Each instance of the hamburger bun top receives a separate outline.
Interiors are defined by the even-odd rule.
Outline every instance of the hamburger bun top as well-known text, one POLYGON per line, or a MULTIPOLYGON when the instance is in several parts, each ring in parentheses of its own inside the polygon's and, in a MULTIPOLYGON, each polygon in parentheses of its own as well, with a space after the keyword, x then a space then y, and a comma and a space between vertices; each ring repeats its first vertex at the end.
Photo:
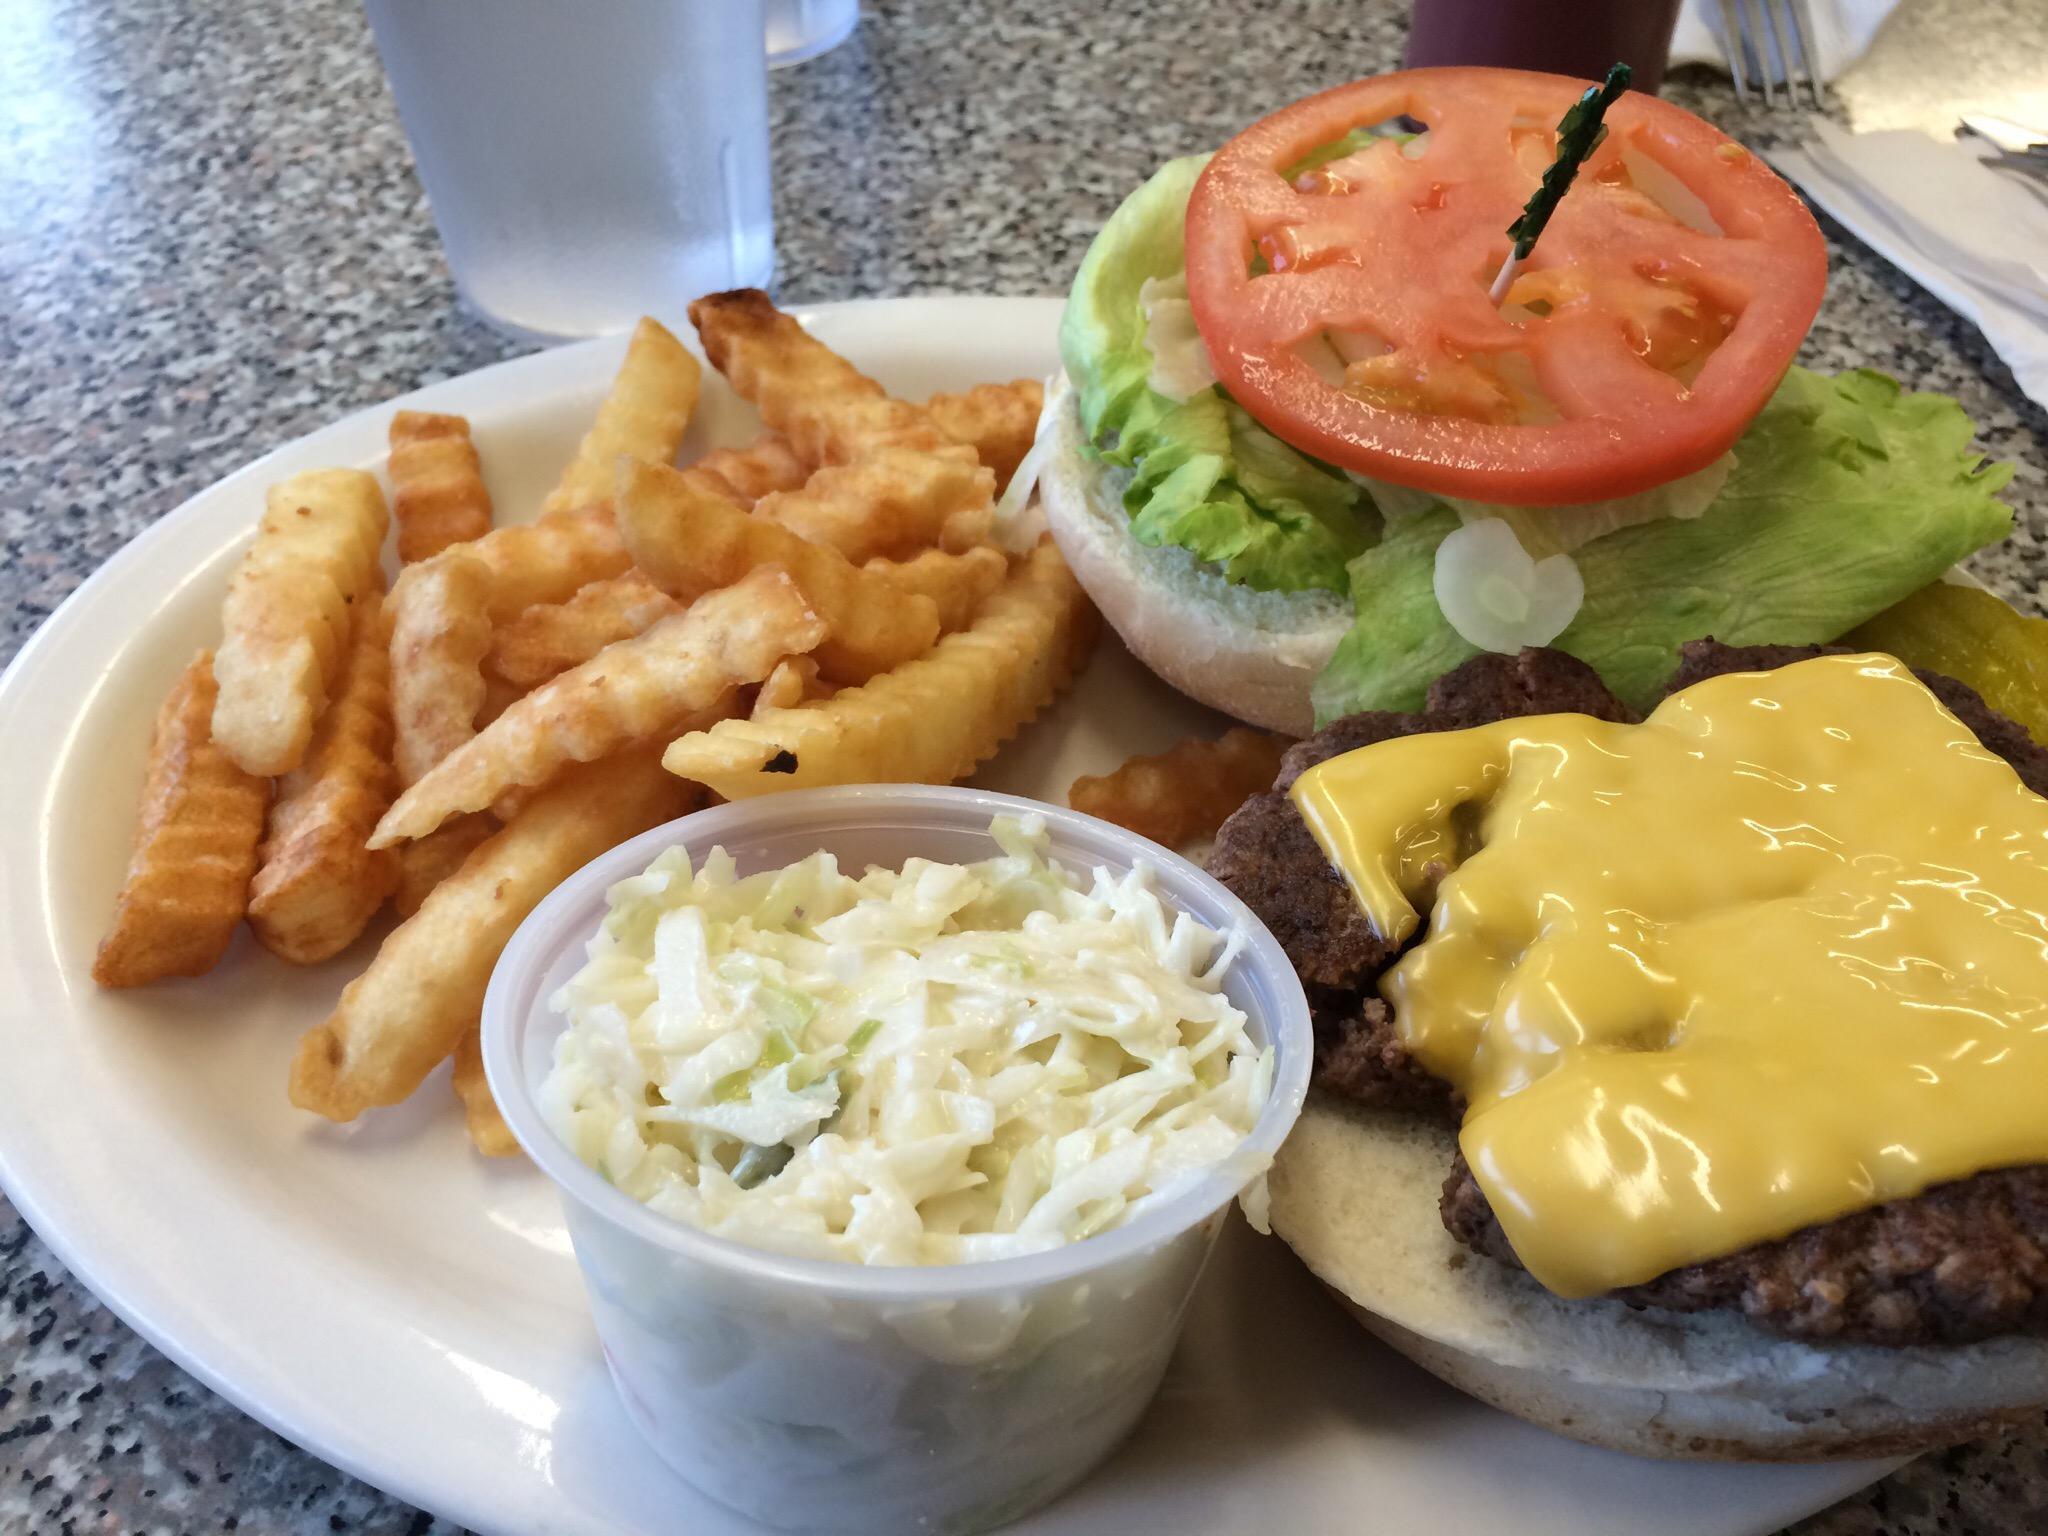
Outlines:
POLYGON ((1120 497, 1126 474, 1087 456, 1073 393, 1061 383, 1045 406, 1054 415, 1037 489, 1047 522, 1068 564, 1103 615, 1138 659, 1179 692, 1251 724, 1303 737, 1315 728, 1309 688, 1352 621, 1351 604, 1336 592, 1262 592, 1230 581, 1178 546, 1146 547, 1134 538, 1120 497))

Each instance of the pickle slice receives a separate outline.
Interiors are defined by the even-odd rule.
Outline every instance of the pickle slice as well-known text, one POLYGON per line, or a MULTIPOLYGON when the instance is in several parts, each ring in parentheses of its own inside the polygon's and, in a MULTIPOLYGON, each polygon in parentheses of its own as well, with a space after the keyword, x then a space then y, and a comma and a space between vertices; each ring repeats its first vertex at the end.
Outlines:
POLYGON ((2020 614, 1993 593, 1977 588, 1937 582, 1922 589, 1844 635, 1845 644, 1891 654, 1911 666, 1952 676, 1976 689, 1990 706, 2022 726, 2037 742, 2048 743, 2048 621, 2020 614))

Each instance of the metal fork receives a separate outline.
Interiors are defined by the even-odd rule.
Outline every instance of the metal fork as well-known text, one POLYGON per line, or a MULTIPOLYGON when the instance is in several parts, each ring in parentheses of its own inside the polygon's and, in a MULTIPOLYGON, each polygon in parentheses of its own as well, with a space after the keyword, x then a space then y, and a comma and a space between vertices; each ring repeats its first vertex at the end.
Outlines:
POLYGON ((2048 202, 2048 130, 2031 127, 1989 114, 1963 114, 1954 132, 1955 138, 1979 138, 1989 146, 1990 152, 1980 162, 1993 169, 2014 173, 2035 196, 2048 202))
POLYGON ((1993 159, 2009 167, 2033 174, 2048 175, 2048 129, 2036 128, 1989 114, 1964 113, 1953 132, 1956 138, 1970 137, 1983 140, 1994 150, 1993 159))
POLYGON ((1779 108, 1778 86, 1782 83, 1785 111, 1799 110, 1794 67, 1802 72, 1815 108, 1824 107, 1808 0, 1718 0, 1722 21, 1722 40, 1739 100, 1750 100, 1750 73, 1752 69, 1767 108, 1779 108), (1776 60, 1782 64, 1782 81, 1774 81, 1774 43, 1776 60))

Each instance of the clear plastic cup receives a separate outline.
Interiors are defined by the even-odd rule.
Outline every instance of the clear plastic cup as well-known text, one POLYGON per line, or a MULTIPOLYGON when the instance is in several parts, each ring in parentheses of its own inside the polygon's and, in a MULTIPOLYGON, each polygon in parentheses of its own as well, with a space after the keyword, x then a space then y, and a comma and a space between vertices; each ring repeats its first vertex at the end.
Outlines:
POLYGON ((548 0, 366 0, 366 8, 456 284, 467 302, 493 324, 525 339, 547 341, 621 331, 645 313, 679 318, 690 300, 706 292, 766 284, 774 266, 762 0, 604 0, 600 5, 548 0))
POLYGON ((809 60, 839 45, 855 30, 859 15, 858 0, 766 0, 766 37, 769 68, 783 68, 809 60))
POLYGON ((520 1144, 557 1186, 608 1364, 631 1419, 673 1469, 707 1494, 773 1527, 818 1532, 966 1532, 1015 1519, 1073 1485, 1120 1443, 1153 1397, 1179 1333, 1186 1305, 1233 1199, 1265 1167, 1300 1113, 1313 1049, 1304 991, 1276 940, 1237 898, 1194 865, 1118 827, 1068 810, 975 789, 888 785, 792 792, 720 806, 657 828, 593 861, 536 907, 504 950, 483 1005, 483 1054, 492 1091, 520 1144), (656 1214, 612 1187, 552 1133, 534 1098, 563 1024, 546 1002, 577 968, 605 910, 606 889, 679 843, 696 858, 722 844, 744 873, 782 866, 826 848, 851 870, 920 856, 961 863, 996 853, 987 826, 998 813, 1043 815, 1055 859, 1075 870, 1153 863, 1162 899, 1220 929, 1241 925, 1250 939, 1224 981, 1227 995, 1247 1014, 1250 1035, 1276 1049, 1272 1095, 1245 1144, 1191 1188, 1126 1225, 1045 1254, 961 1266, 877 1267, 794 1258, 744 1247, 656 1214))

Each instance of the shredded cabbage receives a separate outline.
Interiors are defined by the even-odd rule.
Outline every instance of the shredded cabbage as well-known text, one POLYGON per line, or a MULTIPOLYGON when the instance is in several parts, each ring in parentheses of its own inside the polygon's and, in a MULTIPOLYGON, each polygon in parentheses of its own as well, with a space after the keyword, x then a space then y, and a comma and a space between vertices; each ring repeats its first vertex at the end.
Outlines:
POLYGON ((540 1094, 544 1113, 576 1153, 624 1192, 669 1216, 752 1246, 826 1259, 893 1265, 953 1263, 1044 1251, 1113 1227, 1188 1184, 1241 1147, 1270 1092, 1273 1064, 1220 986, 1242 943, 1164 905, 1143 865, 1118 878, 1099 868, 1086 885, 1050 861, 1041 818, 997 818, 998 857, 964 867, 920 860, 850 878, 828 853, 741 880, 720 848, 696 871, 678 848, 610 892, 610 910, 580 970, 551 1001, 569 1021, 540 1094))

